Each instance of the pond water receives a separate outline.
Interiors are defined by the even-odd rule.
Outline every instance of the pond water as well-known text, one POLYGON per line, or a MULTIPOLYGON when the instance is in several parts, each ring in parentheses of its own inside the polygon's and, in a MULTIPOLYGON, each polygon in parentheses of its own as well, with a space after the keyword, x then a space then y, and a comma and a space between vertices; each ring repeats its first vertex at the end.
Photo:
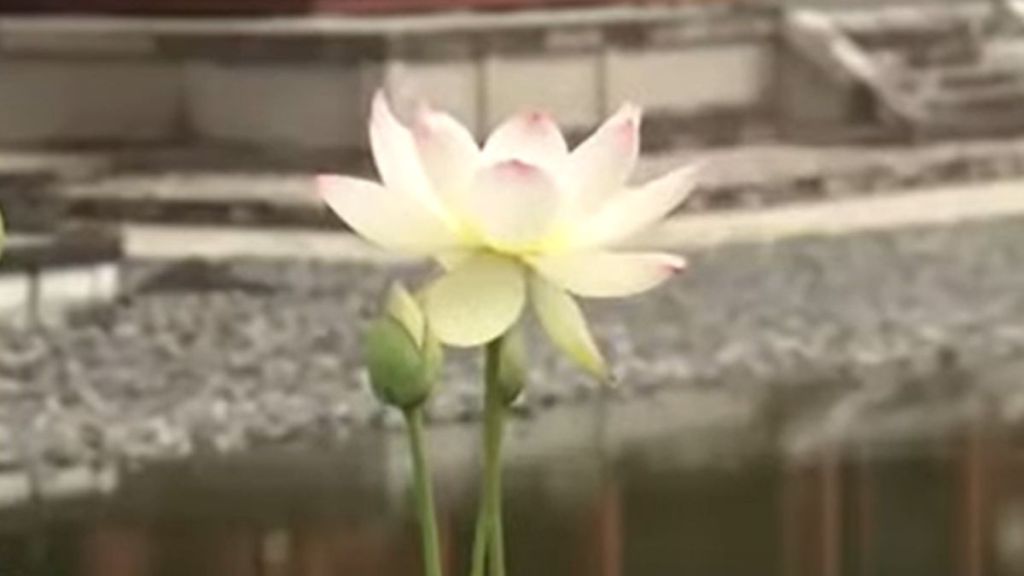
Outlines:
MULTIPOLYGON (((684 574, 707 576, 1024 575, 1024 445, 1012 436, 985 428, 928 437, 832 449, 802 456, 786 456, 770 442, 741 442, 742 448, 719 449, 712 458, 679 458, 672 451, 689 449, 669 438, 610 457, 591 454, 555 458, 509 467, 506 504, 511 574, 526 576, 654 576, 684 574)), ((161 467, 129 475, 109 497, 23 507, 0 515, 0 575, 95 576, 332 576, 353 575, 406 576, 420 573, 417 534, 403 486, 399 485, 369 459, 355 466, 346 454, 280 453, 161 467)), ((445 559, 451 574, 466 573, 476 496, 471 482, 452 480, 441 493, 441 528, 445 559)))

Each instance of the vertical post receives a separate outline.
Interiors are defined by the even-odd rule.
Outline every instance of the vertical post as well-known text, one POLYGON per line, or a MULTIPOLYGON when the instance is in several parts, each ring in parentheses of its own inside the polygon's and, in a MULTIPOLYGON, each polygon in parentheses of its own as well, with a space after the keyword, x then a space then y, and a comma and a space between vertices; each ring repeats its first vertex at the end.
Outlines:
POLYGON ((955 523, 963 526, 964 534, 960 539, 963 543, 962 573, 966 576, 983 576, 987 571, 988 518, 988 464, 985 429, 983 423, 973 422, 969 427, 964 440, 965 448, 962 453, 962 497, 961 522, 955 523))
POLYGON ((623 576, 624 555, 623 508, 621 484, 610 453, 610 444, 608 427, 610 418, 609 412, 612 400, 608 387, 601 389, 597 405, 594 412, 595 429, 592 434, 595 443, 594 452, 598 462, 598 488, 595 506, 593 510, 591 538, 596 546, 586 546, 587 550, 592 549, 597 553, 590 556, 596 564, 591 571, 596 576, 623 576))
POLYGON ((842 576, 842 479, 839 458, 835 452, 829 451, 822 456, 822 488, 821 492, 822 504, 821 510, 822 518, 822 563, 821 572, 822 576, 842 576))
POLYGON ((596 576, 623 576, 623 529, 621 488, 618 482, 611 478, 607 478, 602 481, 599 494, 595 526, 598 561, 596 576))
POLYGON ((216 539, 214 557, 211 562, 213 573, 222 574, 230 574, 234 576, 258 576, 259 547, 256 532, 248 527, 241 526, 224 529, 223 533, 216 539))
POLYGON ((293 551, 292 536, 287 529, 279 528, 264 533, 260 539, 259 564, 261 576, 287 576, 291 571, 293 551))
POLYGON ((147 576, 151 573, 149 539, 144 529, 126 527, 102 523, 91 528, 85 537, 82 572, 86 576, 147 576))
MULTIPOLYGON (((308 523, 297 529, 295 534, 294 551, 295 563, 298 574, 302 576, 330 576, 334 573, 333 558, 333 550, 331 544, 331 524, 313 521, 308 523)), ((235 574, 226 571, 221 574, 235 574)))
POLYGON ((872 475, 871 465, 867 447, 862 447, 857 453, 857 468, 858 472, 857 493, 859 545, 858 556, 860 560, 860 573, 864 576, 872 574, 871 568, 874 561, 873 538, 874 523, 873 507, 875 502, 874 497, 874 485, 872 475))
POLYGON ((803 576, 804 571, 801 555, 803 548, 802 534, 804 533, 804 508, 801 496, 804 492, 805 488, 803 480, 802 468, 797 464, 784 463, 780 472, 781 480, 780 501, 782 538, 783 544, 782 569, 781 573, 790 576, 803 576))

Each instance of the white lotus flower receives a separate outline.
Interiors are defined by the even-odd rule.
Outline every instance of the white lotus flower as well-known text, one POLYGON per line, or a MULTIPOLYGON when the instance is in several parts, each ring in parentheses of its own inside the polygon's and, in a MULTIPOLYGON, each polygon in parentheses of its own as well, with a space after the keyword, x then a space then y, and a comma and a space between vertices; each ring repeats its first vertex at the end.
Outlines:
POLYGON ((556 124, 544 113, 528 113, 509 119, 492 133, 481 148, 464 126, 447 114, 422 107, 411 127, 396 119, 382 93, 375 94, 369 128, 372 153, 383 184, 346 176, 321 175, 317 185, 325 202, 359 234, 384 248, 438 259, 447 272, 424 290, 423 305, 430 327, 443 343, 454 346, 477 346, 499 337, 517 321, 529 301, 552 340, 580 365, 598 375, 606 375, 606 367, 573 295, 594 298, 628 296, 653 288, 683 268, 685 260, 673 254, 614 250, 616 245, 665 217, 686 197, 694 182, 695 168, 690 165, 637 188, 626 184, 638 156, 640 109, 627 103, 572 152, 556 124))

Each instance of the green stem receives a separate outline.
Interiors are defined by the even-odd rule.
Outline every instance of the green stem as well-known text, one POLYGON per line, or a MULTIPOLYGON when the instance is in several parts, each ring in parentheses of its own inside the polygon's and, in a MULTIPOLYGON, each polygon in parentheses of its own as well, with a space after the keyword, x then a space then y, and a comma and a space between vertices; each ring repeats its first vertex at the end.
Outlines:
POLYGON ((424 428, 422 410, 417 407, 405 411, 413 464, 414 486, 421 535, 426 576, 443 576, 441 562, 439 541, 430 472, 425 453, 424 428))
POLYGON ((483 485, 473 551, 471 576, 484 576, 485 566, 490 565, 490 576, 505 576, 505 567, 504 540, 502 521, 501 488, 501 448, 503 436, 504 416, 505 407, 498 380, 498 364, 501 348, 501 339, 488 343, 486 350, 485 387, 483 485))
POLYGON ((506 570, 502 506, 502 496, 500 467, 495 480, 496 486, 492 494, 493 501, 491 507, 493 515, 491 523, 491 533, 489 551, 491 559, 491 576, 505 576, 506 570))
POLYGON ((485 576, 486 559, 488 538, 487 537, 488 530, 487 513, 487 500, 481 496, 476 523, 473 545, 472 555, 471 576, 485 576))

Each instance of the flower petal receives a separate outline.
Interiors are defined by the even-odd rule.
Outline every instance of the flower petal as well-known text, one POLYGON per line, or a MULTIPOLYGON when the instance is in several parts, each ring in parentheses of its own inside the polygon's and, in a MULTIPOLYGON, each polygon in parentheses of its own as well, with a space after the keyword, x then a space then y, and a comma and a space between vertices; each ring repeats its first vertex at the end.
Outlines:
POLYGON ((636 163, 639 151, 639 129, 641 118, 641 108, 628 103, 623 105, 620 109, 572 152, 569 159, 569 177, 573 183, 577 209, 584 213, 590 213, 602 205, 607 199, 624 186, 636 163))
POLYGON ((425 171, 433 186, 435 194, 446 204, 451 204, 452 198, 461 195, 468 187, 479 166, 480 160, 480 151, 473 137, 465 127, 450 115, 424 107, 420 110, 413 132, 419 156, 425 171))
POLYGON ((673 171, 638 188, 625 191, 609 200, 600 210, 581 225, 573 236, 571 244, 577 247, 593 247, 606 246, 630 238, 666 217, 688 197, 694 186, 699 167, 697 163, 673 171))
POLYGON ((372 154, 381 179, 387 187, 407 193, 418 195, 429 189, 429 183, 418 156, 417 149, 412 134, 394 115, 383 92, 378 90, 373 99, 369 132, 372 154))
POLYGON ((547 172, 533 165, 517 160, 501 162, 480 170, 474 179, 470 193, 464 198, 461 208, 470 226, 482 234, 491 246, 500 250, 513 250, 522 248, 540 240, 549 231, 560 214, 564 198, 559 187, 547 172))
POLYGON ((558 172, 568 155, 568 147, 562 134, 554 120, 547 114, 539 112, 532 112, 513 117, 495 129, 486 142, 484 148, 484 155, 493 162, 516 160, 543 167, 554 173, 558 172))
POLYGON ((426 320, 420 307, 404 285, 399 282, 392 285, 388 292, 385 306, 388 315, 396 320, 408 333, 415 343, 417 348, 423 349, 426 333, 426 320))
POLYGON ((599 349, 588 328, 585 317, 574 299, 563 290, 534 273, 530 278, 530 295, 532 304, 543 327, 554 344, 583 369, 600 379, 607 381, 609 376, 607 366, 599 349))
POLYGON ((600 251, 593 251, 541 257, 530 260, 531 265, 551 282, 577 295, 587 297, 619 297, 643 292, 655 287, 685 267, 685 260, 675 255, 663 253, 620 253, 600 251))
POLYGON ((457 268, 439 279, 426 290, 424 297, 424 305, 430 329, 443 343, 453 346, 469 347, 484 344, 503 334, 519 317, 525 304, 526 290, 523 269, 515 261, 492 254, 481 253, 473 256, 457 268))
POLYGON ((317 177, 317 191, 331 209, 354 230, 365 238, 386 248, 416 254, 427 254, 457 246, 460 240, 442 221, 416 201, 399 192, 370 181, 337 175, 326 175, 317 177))
POLYGON ((458 267, 475 254, 477 252, 471 248, 465 247, 463 248, 458 248, 438 253, 433 255, 438 264, 446 271, 450 271, 458 267))

